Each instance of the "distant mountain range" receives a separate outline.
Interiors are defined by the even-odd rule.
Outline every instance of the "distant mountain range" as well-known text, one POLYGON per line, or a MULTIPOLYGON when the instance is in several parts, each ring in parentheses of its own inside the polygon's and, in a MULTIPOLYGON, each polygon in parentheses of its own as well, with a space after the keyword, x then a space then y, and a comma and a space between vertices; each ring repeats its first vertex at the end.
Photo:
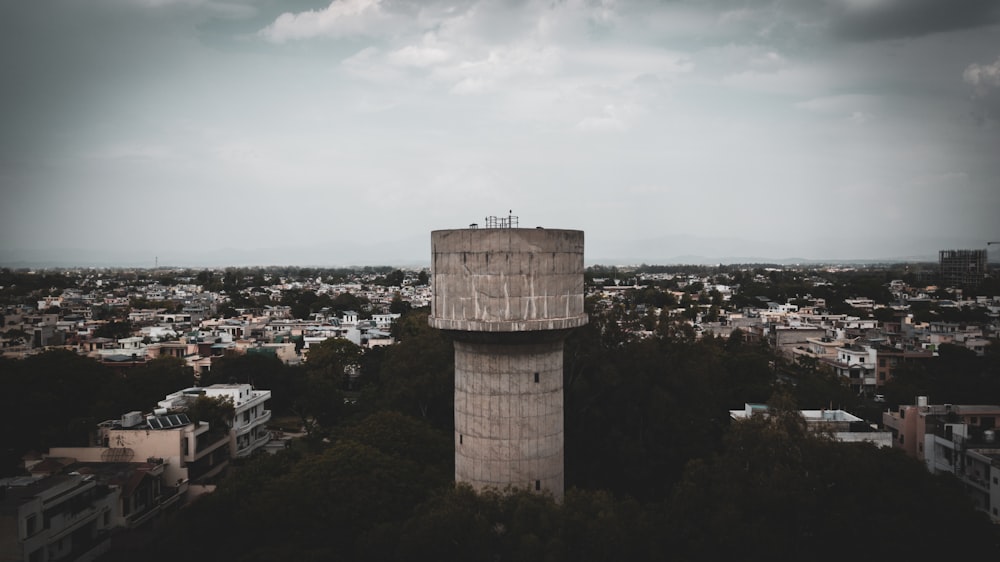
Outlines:
MULTIPOLYGON (((119 249, 107 246, 100 247, 23 250, 0 249, 0 266, 16 268, 79 267, 211 267, 288 265, 308 267, 339 267, 389 265, 401 267, 425 267, 430 265, 430 236, 415 236, 390 242, 372 242, 289 245, 255 248, 208 248, 194 247, 140 250, 119 249)), ((651 264, 666 265, 690 264, 701 265, 764 263, 788 265, 803 264, 937 262, 937 250, 957 248, 983 248, 985 244, 959 240, 907 240, 897 244, 880 244, 879 250, 859 245, 854 257, 845 255, 847 244, 836 248, 816 248, 815 257, 802 257, 785 241, 764 242, 750 239, 688 235, 672 235, 647 239, 609 240, 587 236, 585 258, 586 264, 625 265, 651 264)), ((993 246, 990 253, 991 263, 1000 262, 1000 248, 993 246)))

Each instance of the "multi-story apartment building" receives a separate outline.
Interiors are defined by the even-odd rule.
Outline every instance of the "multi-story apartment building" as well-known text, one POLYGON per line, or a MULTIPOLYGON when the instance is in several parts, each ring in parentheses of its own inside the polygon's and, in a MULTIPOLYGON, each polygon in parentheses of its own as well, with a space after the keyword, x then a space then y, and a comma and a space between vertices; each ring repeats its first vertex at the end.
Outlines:
POLYGON ((31 478, 8 479, 2 485, 3 495, 0 499, 0 562, 43 562, 59 560, 91 561, 106 553, 110 546, 113 494, 107 489, 98 485, 92 477, 79 474, 60 474, 36 480, 31 478))
MULTIPOLYGON (((962 422, 960 417, 939 419, 934 432, 926 435, 924 444, 926 464, 929 471, 936 474, 947 473, 955 475, 964 485, 966 493, 971 497, 976 508, 987 513, 995 523, 1000 523, 1000 446, 994 429, 985 429, 981 426, 962 422)), ((987 418, 994 422, 1000 415, 1000 407, 992 406, 995 414, 987 418)))
POLYGON ((234 458, 246 457, 258 450, 262 450, 270 439, 270 433, 265 426, 271 418, 271 411, 265 408, 265 404, 271 397, 270 390, 255 390, 250 384, 215 384, 207 387, 193 387, 170 394, 158 404, 162 411, 171 411, 180 412, 186 409, 191 402, 201 396, 212 398, 224 398, 230 400, 233 405, 235 412, 229 432, 229 453, 234 458))
POLYGON ((927 397, 920 396, 915 405, 905 405, 883 414, 883 424, 892 434, 893 446, 922 461, 931 473, 953 473, 962 483, 977 508, 988 513, 994 522, 1000 522, 1000 445, 996 433, 1000 425, 1000 405, 929 405, 927 397))
POLYGON ((854 392, 871 392, 876 390, 877 386, 876 370, 877 360, 877 351, 869 346, 853 344, 838 348, 834 358, 824 358, 820 361, 831 368, 835 374, 844 378, 854 392))

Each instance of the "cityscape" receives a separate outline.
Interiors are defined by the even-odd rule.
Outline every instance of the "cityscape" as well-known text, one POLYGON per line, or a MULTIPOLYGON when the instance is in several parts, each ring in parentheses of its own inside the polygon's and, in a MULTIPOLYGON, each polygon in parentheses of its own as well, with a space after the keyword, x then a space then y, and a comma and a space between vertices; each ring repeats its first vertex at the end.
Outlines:
MULTIPOLYGON (((583 543, 630 550, 638 558, 654 557, 649 547, 683 553, 682 560, 743 549, 750 539, 739 533, 708 548, 690 536, 712 520, 690 520, 692 508, 737 510, 744 500, 782 502, 755 515, 778 522, 817 501, 847 521, 874 513, 904 501, 948 515, 956 532, 985 552, 998 546, 1000 487, 998 332, 1000 328, 1000 278, 985 249, 939 251, 939 262, 782 267, 776 264, 583 266, 583 232, 517 227, 516 216, 435 233, 431 268, 119 268, 0 269, 2 370, 7 426, 19 429, 3 450, 4 543, 12 559, 116 560, 131 557, 217 556, 224 551, 238 560, 349 548, 348 560, 381 552, 392 559, 413 557, 413 541, 452 537, 440 550, 443 557, 536 556, 514 537, 459 534, 432 515, 442 509, 465 519, 464 508, 496 510, 486 529, 546 513, 548 527, 536 536, 566 556, 605 559, 609 553, 581 552, 583 543), (838 507, 828 494, 801 489, 794 498, 758 487, 758 478, 779 478, 783 485, 857 485, 861 495, 838 507), (594 524, 582 514, 599 507, 618 525, 635 525, 621 537, 560 542, 594 524), (243 527, 282 528, 292 523, 306 530, 239 545, 243 527), (761 463, 721 497, 715 494, 732 462, 761 463), (378 521, 395 521, 392 539, 378 548, 363 542, 378 521), (231 531, 207 525, 218 509, 231 515, 231 531), (790 469, 788 453, 808 446, 812 452, 790 469), (820 470, 806 481, 783 470, 820 470), (686 532, 666 532, 658 525, 682 525, 686 532), (398 490, 379 499, 380 488, 398 490)), ((826 532, 843 532, 827 516, 805 524, 816 537, 805 542, 781 526, 759 542, 782 558, 823 543, 826 532)), ((915 521, 875 529, 855 542, 868 551, 906 552, 905 546, 879 547, 887 533, 908 532, 915 521)), ((931 539, 921 549, 946 548, 931 539)))
POLYGON ((987 0, 658 1, 654 0, 80 0, 0 4, 0 428, 0 562, 525 561, 624 561, 1000 559, 1000 100, 1000 4, 987 0))

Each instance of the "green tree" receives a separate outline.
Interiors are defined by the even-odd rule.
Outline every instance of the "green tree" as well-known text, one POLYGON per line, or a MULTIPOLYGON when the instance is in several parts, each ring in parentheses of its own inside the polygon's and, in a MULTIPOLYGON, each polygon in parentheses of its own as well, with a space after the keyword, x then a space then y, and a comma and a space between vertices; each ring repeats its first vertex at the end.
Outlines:
POLYGON ((235 415, 235 407, 230 397, 209 397, 201 394, 187 407, 187 413, 192 422, 207 422, 212 433, 226 433, 231 429, 235 415))
POLYGON ((160 400, 169 394, 192 386, 195 382, 193 372, 182 359, 168 356, 161 356, 143 365, 130 369, 127 376, 116 378, 113 385, 116 408, 122 413, 133 410, 146 408, 160 400))
POLYGON ((929 475, 922 465, 896 450, 878 448, 866 443, 839 443, 809 432, 787 395, 774 398, 769 413, 734 423, 727 434, 723 451, 718 455, 691 461, 670 502, 671 551, 685 560, 720 560, 736 556, 751 560, 788 560, 818 556, 832 561, 862 554, 867 557, 944 555, 952 550, 955 536, 962 535, 964 548, 997 554, 998 535, 985 518, 970 509, 969 502, 957 483, 947 478, 929 475))
POLYGON ((320 343, 311 345, 308 351, 306 366, 310 370, 322 370, 332 377, 343 377, 348 373, 356 371, 360 363, 360 358, 362 354, 362 348, 347 339, 341 338, 328 338, 320 343))
POLYGON ((397 291, 394 295, 390 303, 389 310, 390 313, 397 314, 395 313, 401 314, 409 311, 411 307, 411 303, 402 299, 401 295, 397 291))
POLYGON ((111 322, 98 326, 94 331, 94 336, 99 337, 115 339, 119 339, 128 337, 132 335, 134 328, 131 322, 127 320, 118 321, 113 319, 111 322))
POLYGON ((442 331, 430 328, 427 322, 429 312, 425 309, 412 311, 400 317, 393 325, 393 332, 399 342, 386 351, 377 379, 366 378, 367 389, 362 396, 380 408, 396 409, 408 415, 424 418, 432 422, 436 427, 449 428, 453 427, 454 361, 454 348, 442 331))
POLYGON ((218 383, 224 384, 231 383, 249 384, 258 389, 270 390, 272 397, 268 404, 277 415, 290 414, 296 386, 293 379, 297 372, 284 364, 276 356, 254 353, 227 355, 215 363, 210 371, 202 373, 200 381, 203 387, 218 383))

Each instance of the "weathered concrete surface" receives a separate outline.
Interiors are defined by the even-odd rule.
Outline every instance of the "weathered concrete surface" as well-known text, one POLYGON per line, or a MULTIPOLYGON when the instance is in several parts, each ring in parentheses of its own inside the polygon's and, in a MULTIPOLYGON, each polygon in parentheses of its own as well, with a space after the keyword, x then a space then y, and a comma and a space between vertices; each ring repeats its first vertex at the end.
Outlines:
POLYGON ((434 297, 429 323, 433 327, 446 330, 455 338, 455 481, 468 483, 477 489, 514 487, 548 492, 560 500, 564 492, 563 372, 563 341, 570 329, 585 324, 583 274, 583 231, 539 229, 464 229, 432 232, 432 278, 434 297))
POLYGON ((502 490, 509 486, 530 490, 546 490, 561 499, 564 487, 563 444, 563 344, 562 340, 548 343, 514 345, 455 342, 455 421, 456 481, 468 483, 477 489, 492 487, 502 490))
POLYGON ((540 229, 462 229, 432 231, 432 285, 434 294, 430 322, 433 327, 449 330, 497 332, 566 329, 583 325, 588 320, 584 310, 583 269, 584 235, 583 231, 540 229))

